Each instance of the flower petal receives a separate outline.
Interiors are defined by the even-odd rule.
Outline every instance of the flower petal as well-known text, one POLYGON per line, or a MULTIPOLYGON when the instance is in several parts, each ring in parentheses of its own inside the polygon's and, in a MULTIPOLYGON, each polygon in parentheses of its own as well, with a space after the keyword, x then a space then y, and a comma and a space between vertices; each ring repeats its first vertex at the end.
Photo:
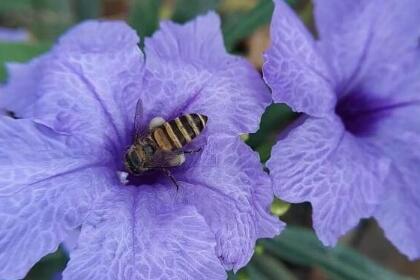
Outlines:
POLYGON ((315 0, 315 12, 317 24, 321 39, 319 46, 332 69, 341 94, 345 94, 362 85, 369 88, 364 90, 371 94, 387 94, 390 88, 394 88, 394 84, 404 78, 407 73, 412 72, 407 69, 407 64, 412 63, 412 55, 416 49, 418 53, 418 40, 420 36, 420 31, 418 27, 420 23, 420 2, 416 0, 395 0, 383 1, 377 0, 371 1, 349 0, 338 1, 332 0, 315 0), (381 90, 376 89, 380 86, 381 90))
POLYGON ((331 87, 330 74, 320 55, 317 51, 314 40, 294 13, 282 0, 275 0, 276 5, 272 19, 271 26, 271 36, 272 44, 265 55, 265 63, 263 67, 264 79, 271 88, 273 93, 273 98, 275 102, 288 104, 294 111, 303 112, 315 116, 321 116, 329 113, 333 111, 336 99, 331 87))
POLYGON ((42 93, 38 91, 38 84, 50 56, 45 55, 34 59, 26 63, 9 63, 6 65, 9 78, 6 84, 0 87, 0 109, 4 109, 15 113, 19 117, 29 117, 33 116, 33 105, 42 93))
POLYGON ((420 214, 418 184, 420 177, 418 173, 418 167, 420 163, 419 157, 413 158, 412 155, 406 154, 407 159, 404 160, 400 155, 400 161, 396 161, 395 165, 402 163, 404 167, 400 168, 396 167, 391 169, 391 173, 387 180, 386 187, 389 189, 374 215, 383 229, 387 238, 403 253, 408 256, 410 260, 414 260, 420 258, 420 253, 418 219, 420 214), (408 160, 417 165, 409 166, 405 166, 408 160))
POLYGON ((384 230, 385 234, 400 251, 405 254, 411 259, 420 258, 420 245, 419 241, 420 229, 417 225, 417 219, 420 214, 420 193, 417 188, 420 181, 419 165, 420 167, 420 151, 414 147, 420 147, 420 128, 417 117, 420 113, 420 107, 412 105, 395 110, 388 115, 377 127, 375 137, 369 139, 371 143, 392 159, 392 163, 389 175, 385 183, 387 192, 375 214, 376 219, 384 230))
POLYGON ((54 50, 54 56, 44 74, 40 87, 43 94, 36 105, 36 114, 37 120, 59 131, 79 135, 93 140, 96 145, 112 142, 115 149, 128 145, 131 140, 132 125, 136 103, 140 97, 143 57, 137 45, 138 39, 133 30, 124 23, 120 22, 105 22, 89 21, 79 25, 63 36, 54 50))
POLYGON ((372 215, 381 198, 384 191, 383 183, 388 171, 389 161, 383 158, 372 148, 350 134, 345 132, 340 121, 335 118, 327 119, 320 119, 308 118, 304 123, 295 129, 284 139, 278 142, 272 151, 272 156, 267 164, 274 183, 274 191, 279 198, 292 202, 300 202, 307 201, 311 202, 313 209, 313 223, 319 238, 327 245, 333 245, 341 235, 356 225, 361 218, 372 215))
POLYGON ((0 42, 24 42, 29 41, 30 37, 30 35, 28 31, 24 29, 16 28, 10 28, 0 27, 0 42))
POLYGON ((261 115, 270 101, 269 91, 254 68, 244 59, 227 54, 225 50, 220 29, 220 19, 214 12, 208 14, 184 25, 167 22, 161 24, 161 29, 145 42, 146 63, 145 88, 142 96, 146 113, 145 119, 149 121, 156 116, 161 116, 166 119, 170 119, 184 113, 191 113, 195 112, 207 115, 209 119, 208 130, 212 132, 222 132, 236 135, 247 132, 255 131, 258 127, 261 115))
POLYGON ((65 280, 80 279, 104 280, 119 279, 226 279, 226 274, 215 254, 215 242, 214 237, 204 220, 193 207, 180 205, 176 201, 176 193, 174 189, 159 185, 149 186, 144 185, 139 188, 127 187, 107 196, 100 204, 95 207, 96 211, 90 216, 91 220, 83 226, 78 247, 71 254, 71 259, 63 275, 65 280))
POLYGON ((216 236, 217 242, 217 254, 227 270, 237 270, 245 265, 252 256, 256 239, 275 236, 282 230, 283 225, 278 219, 270 214, 270 207, 273 197, 270 178, 262 169, 258 156, 244 143, 238 137, 224 136, 210 136, 201 153, 193 158, 189 158, 184 167, 174 173, 175 178, 180 181, 179 196, 187 203, 193 204, 204 217, 216 236))
MULTIPOLYGON (((56 49, 61 52, 78 52, 82 54, 88 54, 104 52, 108 52, 109 57, 114 50, 117 54, 122 51, 131 51, 139 42, 139 38, 134 30, 131 28, 123 21, 99 20, 88 20, 76 26, 59 39, 59 43, 56 49)), ((118 59, 114 55, 113 59, 118 59)))
POLYGON ((104 158, 97 158, 100 163, 96 163, 89 159, 96 147, 84 147, 70 138, 58 135, 50 129, 27 120, 17 120, 7 117, 0 117, 0 184, 0 279, 12 279, 23 278, 29 269, 43 256, 56 250, 59 243, 66 239, 72 231, 81 224, 95 198, 100 195, 107 182, 108 174, 105 168, 101 165, 104 158))

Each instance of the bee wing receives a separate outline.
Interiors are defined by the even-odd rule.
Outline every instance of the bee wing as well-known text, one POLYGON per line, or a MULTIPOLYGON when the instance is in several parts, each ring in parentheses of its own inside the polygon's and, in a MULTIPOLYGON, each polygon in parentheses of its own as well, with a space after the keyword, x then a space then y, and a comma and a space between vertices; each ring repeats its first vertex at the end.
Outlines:
POLYGON ((158 150, 160 151, 156 151, 150 163, 147 167, 152 169, 157 168, 165 168, 178 166, 180 165, 185 161, 185 157, 183 153, 178 151, 166 151, 158 150))
POLYGON ((134 127, 135 139, 137 139, 139 138, 141 134, 143 129, 141 124, 143 116, 143 104, 141 100, 142 99, 138 99, 136 106, 136 109, 134 119, 134 127))

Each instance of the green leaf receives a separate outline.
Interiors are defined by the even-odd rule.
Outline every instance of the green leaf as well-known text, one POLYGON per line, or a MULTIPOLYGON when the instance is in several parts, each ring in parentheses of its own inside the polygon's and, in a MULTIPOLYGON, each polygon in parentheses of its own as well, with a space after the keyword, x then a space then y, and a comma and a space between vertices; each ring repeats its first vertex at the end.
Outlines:
POLYGON ((277 278, 270 278, 265 275, 262 271, 257 269, 252 263, 251 263, 246 266, 245 270, 247 273, 250 280, 268 280, 279 279, 277 278))
POLYGON ((159 20, 159 10, 161 2, 160 0, 134 0, 130 9, 129 19, 129 23, 136 29, 138 33, 142 38, 152 35, 154 31, 158 28, 159 20))
POLYGON ((271 104, 266 110, 262 116, 259 130, 255 133, 249 135, 249 137, 246 142, 250 146, 255 150, 259 152, 262 163, 263 162, 267 161, 270 156, 272 147, 275 144, 278 134, 296 119, 300 115, 293 112, 287 105, 283 104, 271 104))
MULTIPOLYGON (((53 40, 70 26, 74 23, 74 16, 71 4, 72 1, 66 0, 0 0, 0 15, 2 19, 10 25, 15 26, 20 26, 30 30, 33 35, 38 39, 45 40, 53 40)), ((100 1, 98 0, 86 0, 83 2, 100 1)))
MULTIPOLYGON (((225 44, 227 51, 233 51, 237 43, 254 33, 259 27, 269 24, 271 20, 272 15, 274 8, 274 4, 272 0, 260 0, 256 6, 248 12, 239 14, 234 14, 229 16, 225 21, 222 28, 223 30, 225 44)), ((285 0, 288 4, 292 6, 296 6, 300 0, 285 0)))
POLYGON ((238 280, 238 275, 233 273, 234 272, 230 271, 228 273, 228 280, 238 280))
POLYGON ((249 280, 249 277, 246 271, 245 272, 245 268, 243 268, 235 274, 231 271, 228 272, 228 280, 249 280))
POLYGON ((33 280, 52 279, 57 274, 64 270, 65 266, 68 261, 68 258, 64 252, 60 247, 56 252, 48 255, 42 258, 30 271, 24 279, 25 280, 33 280))
POLYGON ((269 279, 275 279, 292 280, 296 280, 296 278, 292 272, 290 272, 282 262, 280 262, 271 256, 270 256, 266 254, 264 255, 254 255, 252 262, 258 270, 263 272, 265 276, 269 279))
POLYGON ((242 268, 234 275, 232 271, 228 273, 228 279, 231 280, 292 280, 296 280, 295 276, 288 270, 284 264, 280 262, 276 259, 266 254, 260 253, 255 252, 255 253, 250 262, 246 266, 242 268))
POLYGON ((26 10, 31 9, 32 5, 32 0, 1 0, 0 3, 0 13, 10 12, 14 12, 20 10, 26 10))
POLYGON ((100 16, 102 11, 102 1, 100 0, 73 0, 75 9, 75 14, 78 21, 82 21, 83 20, 92 18, 96 18, 100 16))
POLYGON ((51 44, 45 43, 40 43, 36 44, 32 43, 0 43, 0 81, 4 81, 6 79, 6 75, 5 62, 23 62, 28 60, 48 50, 50 45, 51 44))
POLYGON ((175 10, 172 19, 178 22, 183 23, 190 20, 194 18, 198 15, 202 14, 210 10, 214 10, 218 7, 220 0, 175 0, 175 10))
POLYGON ((333 279, 360 280, 367 280, 376 279, 387 280, 410 279, 386 270, 367 258, 358 253, 352 249, 342 245, 338 245, 334 248, 328 248, 323 246, 313 233, 313 232, 302 228, 289 226, 280 236, 272 240, 262 240, 261 243, 265 248, 265 252, 276 258, 300 265, 322 268, 333 279))
POLYGON ((31 21, 31 28, 32 32, 37 36, 35 37, 44 40, 54 40, 75 22, 75 16, 68 0, 34 0, 32 1, 34 12, 34 17, 31 21))
POLYGON ((240 16, 235 16, 231 21, 226 21, 222 28, 223 30, 225 45, 228 51, 232 51, 235 47, 236 43, 252 34, 260 27, 269 23, 270 22, 274 7, 272 0, 261 0, 253 9, 248 12, 244 13, 240 16))

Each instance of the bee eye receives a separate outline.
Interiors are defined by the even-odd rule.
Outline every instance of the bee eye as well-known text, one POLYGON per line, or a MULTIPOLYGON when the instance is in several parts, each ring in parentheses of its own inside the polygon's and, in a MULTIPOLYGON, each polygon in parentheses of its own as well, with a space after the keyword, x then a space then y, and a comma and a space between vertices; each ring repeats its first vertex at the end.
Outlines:
POLYGON ((144 148, 145 155, 146 154, 151 155, 153 154, 155 150, 154 150, 153 146, 149 145, 145 145, 144 148))
POLYGON ((132 151, 129 155, 130 160, 133 166, 139 166, 141 163, 141 161, 137 155, 136 152, 132 151))

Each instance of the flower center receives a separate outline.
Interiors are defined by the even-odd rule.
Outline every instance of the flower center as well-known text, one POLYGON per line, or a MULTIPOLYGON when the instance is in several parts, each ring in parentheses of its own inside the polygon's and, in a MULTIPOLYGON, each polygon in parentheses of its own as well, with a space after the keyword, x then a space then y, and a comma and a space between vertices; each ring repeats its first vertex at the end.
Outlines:
POLYGON ((151 171, 148 171, 143 174, 136 176, 126 173, 128 172, 122 171, 124 172, 118 171, 117 174, 120 180, 121 184, 126 185, 138 186, 145 185, 152 185, 160 183, 165 183, 169 184, 171 183, 170 179, 166 176, 164 172, 160 170, 155 170, 151 171))
POLYGON ((360 137, 368 136, 374 133, 378 124, 382 119, 387 117, 391 114, 393 110, 401 106, 404 106, 404 104, 393 103, 386 99, 377 99, 369 97, 373 95, 360 92, 353 92, 355 93, 350 93, 343 97, 339 100, 335 110, 337 115, 340 116, 343 123, 347 131, 351 132, 354 135, 360 137))

